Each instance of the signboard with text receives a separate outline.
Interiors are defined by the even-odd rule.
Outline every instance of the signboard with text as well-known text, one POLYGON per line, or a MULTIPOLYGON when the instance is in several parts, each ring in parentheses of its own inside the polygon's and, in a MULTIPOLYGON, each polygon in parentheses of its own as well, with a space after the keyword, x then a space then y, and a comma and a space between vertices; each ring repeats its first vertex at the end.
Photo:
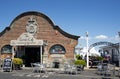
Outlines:
POLYGON ((11 72, 12 70, 12 59, 8 58, 7 58, 5 59, 4 59, 3 64, 2 68, 3 66, 3 71, 7 71, 11 72))
POLYGON ((38 40, 34 38, 31 34, 27 33, 23 33, 17 40, 12 40, 10 41, 10 45, 15 46, 20 46, 33 45, 43 45, 44 41, 42 40, 38 40))

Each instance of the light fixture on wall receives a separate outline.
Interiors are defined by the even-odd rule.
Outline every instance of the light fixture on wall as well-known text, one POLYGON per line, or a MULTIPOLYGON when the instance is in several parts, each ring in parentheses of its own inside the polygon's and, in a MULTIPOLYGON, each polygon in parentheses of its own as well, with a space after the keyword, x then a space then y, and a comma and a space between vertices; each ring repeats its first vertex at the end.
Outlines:
POLYGON ((58 31, 56 29, 55 32, 56 36, 58 33, 58 31))

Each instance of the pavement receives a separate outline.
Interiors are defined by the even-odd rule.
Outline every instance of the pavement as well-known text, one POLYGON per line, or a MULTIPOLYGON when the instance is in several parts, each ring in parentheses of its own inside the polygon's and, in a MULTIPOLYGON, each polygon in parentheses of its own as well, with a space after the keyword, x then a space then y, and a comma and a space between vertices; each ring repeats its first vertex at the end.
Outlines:
MULTIPOLYGON (((65 73, 64 72, 61 68, 61 70, 57 69, 50 69, 46 70, 46 73, 40 72, 42 73, 35 72, 34 73, 32 68, 24 68, 21 70, 14 70, 11 72, 7 74, 11 74, 11 77, 14 77, 11 79, 19 79, 19 77, 22 77, 20 79, 34 79, 38 78, 43 79, 45 78, 50 79, 120 79, 119 75, 120 76, 119 74, 118 76, 118 69, 120 68, 115 68, 116 72, 115 70, 115 75, 109 75, 99 74, 97 73, 97 69, 95 68, 88 68, 90 69, 86 68, 82 71, 78 72, 77 74, 65 73)), ((4 73, 2 74, 6 73, 1 71, 0 74, 1 74, 4 73)), ((1 77, 0 79, 2 79, 1 77)))
MULTIPOLYGON (((68 76, 72 78, 72 77, 82 79, 120 79, 119 75, 118 74, 118 69, 120 69, 116 67, 115 70, 115 75, 113 75, 113 74, 111 71, 110 75, 111 73, 112 75, 107 76, 106 74, 106 76, 103 74, 98 74, 97 69, 95 68, 89 68, 89 69, 85 67, 85 69, 84 70, 77 73, 78 74, 74 74, 68 73, 70 74, 67 73, 63 73, 65 72, 61 69, 62 70, 56 69, 48 69, 46 73, 47 73, 47 75, 51 76, 49 75, 54 76, 61 76, 68 77, 68 76)), ((25 73, 29 73, 34 71, 30 68, 26 68, 22 70, 13 71, 15 72, 19 72, 20 74, 20 72, 23 73, 24 72, 25 73)), ((43 74, 42 72, 41 74, 43 74)))

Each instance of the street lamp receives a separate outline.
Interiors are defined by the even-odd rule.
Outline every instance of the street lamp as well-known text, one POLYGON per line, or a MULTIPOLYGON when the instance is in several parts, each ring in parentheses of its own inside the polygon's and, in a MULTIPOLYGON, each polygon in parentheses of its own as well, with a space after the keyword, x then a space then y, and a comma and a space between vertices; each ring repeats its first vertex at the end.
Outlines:
POLYGON ((118 48, 119 52, 119 68, 120 66, 120 32, 118 32, 119 38, 119 44, 118 42, 119 46, 118 48))
POLYGON ((87 59, 87 68, 89 68, 89 58, 88 45, 88 32, 86 32, 86 47, 87 59))

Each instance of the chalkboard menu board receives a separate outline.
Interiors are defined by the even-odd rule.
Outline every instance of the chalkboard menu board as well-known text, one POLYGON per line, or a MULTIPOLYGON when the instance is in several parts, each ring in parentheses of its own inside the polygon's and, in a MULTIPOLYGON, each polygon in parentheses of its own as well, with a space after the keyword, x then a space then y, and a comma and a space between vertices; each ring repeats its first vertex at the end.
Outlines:
POLYGON ((8 58, 6 58, 5 60, 4 58, 3 65, 3 71, 7 71, 11 72, 12 70, 12 59, 8 58))

